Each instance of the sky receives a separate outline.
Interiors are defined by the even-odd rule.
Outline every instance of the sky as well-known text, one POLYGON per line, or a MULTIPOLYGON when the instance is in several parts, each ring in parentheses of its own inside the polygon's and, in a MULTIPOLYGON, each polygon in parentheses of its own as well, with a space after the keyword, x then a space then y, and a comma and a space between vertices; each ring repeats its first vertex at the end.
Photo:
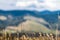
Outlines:
POLYGON ((0 0, 0 9, 5 10, 18 10, 16 9, 21 10, 35 10, 39 11, 46 10, 55 11, 56 10, 60 10, 60 0, 0 0))

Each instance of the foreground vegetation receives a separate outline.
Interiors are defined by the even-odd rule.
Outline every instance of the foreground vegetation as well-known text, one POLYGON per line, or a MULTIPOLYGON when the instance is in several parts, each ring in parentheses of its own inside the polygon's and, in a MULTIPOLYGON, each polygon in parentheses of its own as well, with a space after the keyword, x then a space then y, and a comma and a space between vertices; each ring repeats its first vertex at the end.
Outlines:
POLYGON ((50 33, 51 34, 41 33, 5 33, 7 34, 3 33, 5 34, 0 33, 0 40, 60 40, 60 37, 58 35, 57 39, 55 35, 50 33))

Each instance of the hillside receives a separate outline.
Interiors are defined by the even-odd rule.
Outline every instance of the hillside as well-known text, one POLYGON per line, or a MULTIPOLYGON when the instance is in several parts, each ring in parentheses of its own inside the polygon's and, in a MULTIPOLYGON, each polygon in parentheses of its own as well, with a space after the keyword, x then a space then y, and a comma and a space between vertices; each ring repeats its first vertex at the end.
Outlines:
POLYGON ((32 32, 40 32, 47 33, 51 32, 51 30, 47 28, 47 27, 42 24, 37 23, 36 21, 28 20, 20 24, 16 27, 11 26, 13 27, 12 28, 10 27, 5 28, 9 30, 9 31, 15 30, 16 31, 29 32, 29 31, 32 32), (13 30, 11 30, 11 29, 12 29, 13 30))
MULTIPOLYGON (((10 10, 8 11, 0 10, 0 16, 4 16, 8 19, 4 21, 0 20, 0 26, 1 30, 7 27, 8 26, 16 26, 20 24, 18 23, 21 23, 27 20, 24 19, 24 18, 26 15, 31 16, 38 18, 42 18, 51 25, 52 25, 52 28, 56 29, 55 28, 56 25, 55 24, 57 23, 58 19, 58 15, 57 15, 59 11, 47 11, 49 10, 41 11, 35 11, 23 10, 10 10), (55 26, 53 26, 54 24, 55 26)), ((49 28, 48 25, 47 27, 49 28)), ((34 19, 34 18, 33 17, 33 19, 34 19)))

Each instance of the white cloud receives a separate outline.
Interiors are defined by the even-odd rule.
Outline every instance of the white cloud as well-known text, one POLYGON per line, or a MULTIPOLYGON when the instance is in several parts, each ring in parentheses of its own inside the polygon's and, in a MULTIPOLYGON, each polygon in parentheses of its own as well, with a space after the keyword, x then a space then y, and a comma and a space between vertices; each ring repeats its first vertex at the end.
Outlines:
POLYGON ((44 10, 60 10, 60 0, 0 0, 0 9, 7 10, 9 10, 19 9, 24 10, 39 10, 37 11, 41 10, 39 11, 44 10))
POLYGON ((21 8, 19 9, 26 9, 30 10, 33 9, 33 10, 42 8, 44 5, 41 1, 41 3, 36 0, 30 0, 28 1, 17 1, 16 6, 19 7, 21 8))
POLYGON ((60 2, 59 4, 60 1, 58 0, 45 0, 45 4, 47 9, 50 10, 60 10, 59 8, 60 8, 59 6, 60 2))
POLYGON ((16 6, 25 7, 33 5, 37 5, 37 6, 41 4, 38 4, 37 0, 30 0, 28 1, 21 1, 16 3, 16 6))
POLYGON ((23 1, 24 0, 20 1, 17 1, 16 6, 21 8, 24 9, 29 9, 29 7, 32 11, 32 9, 37 10, 43 10, 41 9, 46 10, 44 9, 49 10, 60 10, 59 8, 60 8, 59 6, 60 2, 59 4, 60 1, 58 0, 45 0, 42 2, 37 1, 39 0, 31 0, 25 1, 27 0, 23 1))
POLYGON ((15 5, 16 0, 0 0, 0 11, 1 9, 4 10, 12 10, 17 9, 15 5))
POLYGON ((0 16, 0 20, 4 20, 2 21, 7 20, 7 17, 4 16, 0 16))

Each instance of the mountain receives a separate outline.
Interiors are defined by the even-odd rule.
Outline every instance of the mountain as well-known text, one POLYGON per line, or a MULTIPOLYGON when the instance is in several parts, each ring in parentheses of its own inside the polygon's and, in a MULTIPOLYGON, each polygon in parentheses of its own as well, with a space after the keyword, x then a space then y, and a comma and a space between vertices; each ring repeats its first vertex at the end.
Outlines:
POLYGON ((48 11, 46 10, 46 11, 41 11, 40 13, 39 11, 29 11, 29 10, 10 10, 10 11, 2 11, 2 10, 0 10, 0 15, 8 16, 8 15, 12 15, 14 17, 20 16, 22 19, 24 16, 26 16, 26 15, 30 15, 35 17, 39 17, 39 18, 41 17, 44 18, 46 21, 50 22, 50 21, 54 23, 55 22, 57 21, 58 13, 59 11, 48 11), (51 21, 52 20, 52 21, 51 21), (53 21, 54 20, 54 21, 53 21))
POLYGON ((20 24, 16 27, 12 27, 12 29, 11 27, 7 27, 6 29, 11 30, 11 29, 17 31, 18 29, 18 31, 27 32, 25 31, 30 32, 28 31, 33 32, 31 31, 35 32, 39 32, 48 33, 52 31, 50 30, 45 26, 36 22, 37 21, 30 20, 28 20, 20 24), (16 30, 16 28, 17 28, 17 29, 16 30), (43 29, 44 29, 44 30, 43 31, 43 29))
POLYGON ((39 11, 29 11, 29 10, 10 10, 10 11, 4 11, 4 10, 0 10, 0 16, 4 16, 7 17, 7 20, 4 21, 0 20, 0 28, 2 28, 2 29, 7 28, 8 26, 17 26, 23 22, 24 22, 29 19, 33 20, 39 23, 38 24, 40 24, 40 23, 43 24, 45 27, 47 27, 49 30, 50 28, 49 25, 51 26, 52 29, 57 29, 55 28, 55 24, 57 24, 58 21, 58 13, 59 11, 48 11, 49 10, 41 11, 40 13, 39 11), (45 20, 45 22, 47 22, 48 24, 43 23, 41 21, 39 21, 42 18, 43 19, 45 20), (26 20, 25 17, 28 17, 26 20), (31 16, 33 16, 31 17, 31 16), (39 19, 39 18, 41 18, 39 19), (36 19, 38 19, 36 20, 36 19), (48 24, 50 24, 48 25, 48 24), (29 16, 29 17, 28 16, 29 16), (54 26, 53 26, 54 25, 54 26))

